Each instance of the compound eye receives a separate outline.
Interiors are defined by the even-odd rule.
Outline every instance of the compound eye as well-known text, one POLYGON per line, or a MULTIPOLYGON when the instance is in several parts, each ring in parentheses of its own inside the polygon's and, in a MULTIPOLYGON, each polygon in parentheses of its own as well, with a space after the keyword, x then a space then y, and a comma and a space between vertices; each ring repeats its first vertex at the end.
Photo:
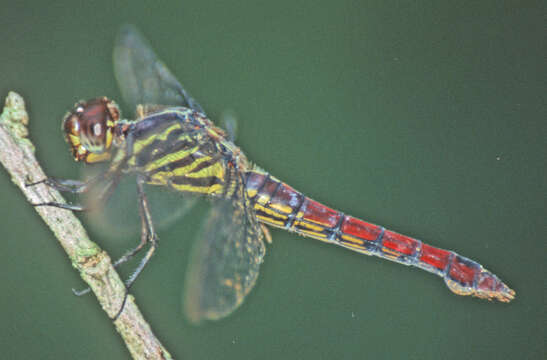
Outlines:
POLYGON ((79 136, 80 132, 80 121, 77 115, 73 114, 70 114, 65 117, 64 124, 64 129, 66 134, 74 135, 75 136, 79 136))
POLYGON ((73 110, 65 116, 63 124, 66 140, 71 146, 74 157, 77 161, 83 160, 90 163, 91 158, 98 159, 96 156, 90 158, 90 154, 101 155, 109 151, 112 141, 113 128, 115 124, 119 119, 119 111, 115 103, 105 97, 77 103, 73 110))

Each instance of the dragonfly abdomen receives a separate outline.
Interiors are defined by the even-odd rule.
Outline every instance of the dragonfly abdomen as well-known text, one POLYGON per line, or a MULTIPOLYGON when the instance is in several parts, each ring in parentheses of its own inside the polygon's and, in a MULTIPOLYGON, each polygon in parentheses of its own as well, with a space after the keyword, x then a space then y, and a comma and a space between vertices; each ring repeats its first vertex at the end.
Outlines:
POLYGON ((450 290, 459 295, 471 295, 482 298, 495 299, 505 302, 512 300, 515 292, 509 288, 493 274, 474 261, 461 256, 452 251, 445 250, 425 244, 421 241, 347 215, 319 203, 305 196, 291 187, 259 169, 254 169, 247 172, 246 188, 258 218, 261 222, 319 240, 338 245, 363 254, 376 256, 407 265, 412 265, 442 277, 450 290))

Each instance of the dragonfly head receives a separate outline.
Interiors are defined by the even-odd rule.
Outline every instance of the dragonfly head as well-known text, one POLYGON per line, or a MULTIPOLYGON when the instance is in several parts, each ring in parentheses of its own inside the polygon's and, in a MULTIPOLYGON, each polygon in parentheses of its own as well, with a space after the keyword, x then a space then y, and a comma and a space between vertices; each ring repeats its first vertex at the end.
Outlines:
POLYGON ((74 107, 64 118, 63 123, 63 130, 65 134, 65 138, 71 148, 75 160, 90 163, 105 161, 111 158, 110 152, 113 139, 113 133, 115 125, 120 117, 120 112, 118 107, 115 102, 105 97, 84 101, 79 101, 74 107))

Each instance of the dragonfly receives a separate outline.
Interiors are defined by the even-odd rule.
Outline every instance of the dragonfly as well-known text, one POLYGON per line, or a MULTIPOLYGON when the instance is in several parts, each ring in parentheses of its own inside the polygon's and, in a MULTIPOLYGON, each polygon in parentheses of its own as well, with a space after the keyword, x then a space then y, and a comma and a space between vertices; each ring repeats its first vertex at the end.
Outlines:
MULTIPOLYGON (((125 283, 130 287, 148 263, 158 247, 158 238, 144 185, 164 188, 181 195, 196 194, 210 198, 212 204, 190 261, 184 293, 185 313, 195 323, 223 318, 240 306, 255 284, 265 255, 265 242, 272 242, 268 226, 283 229, 307 237, 339 246, 361 254, 372 255, 402 264, 414 266, 441 277, 449 289, 456 294, 506 302, 513 300, 516 294, 495 275, 477 262, 449 250, 445 250, 346 214, 313 200, 249 161, 230 135, 211 121, 201 106, 186 90, 154 52, 149 44, 134 26, 126 25, 119 31, 114 48, 114 72, 125 102, 136 109, 134 120, 123 119, 118 105, 106 96, 78 103, 63 119, 63 129, 74 159, 85 164, 108 163, 106 170, 86 181, 50 178, 32 184, 42 183, 62 191, 81 194, 98 187, 98 203, 105 202, 111 196, 122 177, 129 175, 135 176, 141 226, 141 236, 139 244, 115 262, 114 267, 123 264, 142 250, 147 249, 135 270, 125 283)), ((52 206, 75 211, 89 210, 86 206, 70 203, 44 203, 35 205, 52 206)))

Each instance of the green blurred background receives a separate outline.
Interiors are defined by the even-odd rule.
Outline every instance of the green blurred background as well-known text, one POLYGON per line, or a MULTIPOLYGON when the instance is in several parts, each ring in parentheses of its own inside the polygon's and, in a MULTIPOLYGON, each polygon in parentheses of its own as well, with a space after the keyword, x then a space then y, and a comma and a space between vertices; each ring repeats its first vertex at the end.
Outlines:
MULTIPOLYGON (((416 270, 275 230, 258 284, 243 306, 227 319, 195 328, 186 322, 179 307, 184 274, 199 212, 162 233, 159 252, 131 290, 153 329, 175 357, 190 359, 441 359, 538 359, 547 357, 545 344, 546 164, 545 8, 539 1, 423 2, 397 1, 178 1, 88 2, 62 1, 3 2, 1 9, 0 97, 15 89, 25 97, 31 117, 31 137, 37 148, 37 155, 49 175, 78 178, 80 166, 72 161, 60 131, 60 117, 79 99, 104 95, 119 98, 111 69, 112 41, 120 23, 131 22, 140 28, 169 67, 215 120, 224 109, 232 109, 239 118, 238 143, 251 159, 311 197, 351 214, 475 259, 506 281, 518 294, 513 304, 500 304, 452 295, 438 277, 416 270)), ((76 298, 69 289, 84 286, 50 231, 12 183, 4 170, 0 170, 0 226, 3 234, 0 255, 0 348, 4 359, 117 359, 130 357, 113 327, 92 296, 76 298)), ((114 242, 93 238, 115 258, 136 243, 137 237, 114 242)))

